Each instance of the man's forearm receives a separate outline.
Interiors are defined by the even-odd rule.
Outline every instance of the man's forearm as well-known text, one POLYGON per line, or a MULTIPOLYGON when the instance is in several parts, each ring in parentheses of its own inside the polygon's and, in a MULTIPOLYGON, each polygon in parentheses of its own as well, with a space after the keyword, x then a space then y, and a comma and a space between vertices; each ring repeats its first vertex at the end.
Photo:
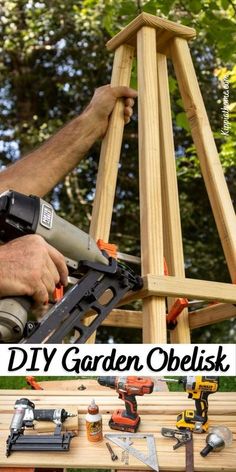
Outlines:
POLYGON ((41 146, 37 149, 3 171, 0 175, 0 193, 10 188, 28 194, 32 193, 39 196, 43 196, 46 194, 75 167, 88 151, 99 136, 98 123, 94 122, 93 115, 89 111, 85 110, 86 111, 65 126, 41 146))
POLYGON ((127 87, 120 86, 116 87, 111 87, 107 85, 98 88, 93 96, 91 101, 83 113, 65 126, 57 133, 37 149, 1 172, 0 177, 0 193, 8 189, 12 189, 27 194, 34 194, 41 197, 45 195, 77 165, 97 139, 105 134, 107 128, 110 115, 118 98, 124 98, 124 122, 128 123, 132 114, 132 109, 137 92, 127 87))

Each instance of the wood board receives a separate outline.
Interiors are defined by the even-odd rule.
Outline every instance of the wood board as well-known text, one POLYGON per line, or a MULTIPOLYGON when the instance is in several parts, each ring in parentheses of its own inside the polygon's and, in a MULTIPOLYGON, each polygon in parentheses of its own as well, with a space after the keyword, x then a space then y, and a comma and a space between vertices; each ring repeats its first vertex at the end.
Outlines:
MULTIPOLYGON (((94 390, 94 379, 89 379, 77 378, 79 379, 66 380, 66 382, 61 380, 40 381, 39 384, 44 390, 58 390, 63 389, 63 391, 67 390, 76 391, 80 394, 80 392, 86 390, 87 396, 93 394, 94 390)), ((155 384, 154 387, 155 391, 169 391, 166 383, 153 378, 155 384)), ((96 391, 100 391, 104 392, 104 388, 98 384, 96 386, 96 391)))

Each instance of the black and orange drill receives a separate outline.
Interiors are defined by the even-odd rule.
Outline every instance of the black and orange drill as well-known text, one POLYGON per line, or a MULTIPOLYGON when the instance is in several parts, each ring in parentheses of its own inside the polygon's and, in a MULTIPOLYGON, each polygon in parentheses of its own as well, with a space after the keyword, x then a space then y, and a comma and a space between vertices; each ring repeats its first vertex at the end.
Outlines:
POLYGON ((98 383, 103 386, 109 387, 116 390, 120 399, 122 399, 125 403, 125 410, 115 410, 112 415, 109 424, 109 428, 127 432, 136 432, 140 422, 140 417, 137 411, 137 405, 136 396, 142 396, 146 394, 151 394, 153 391, 154 385, 153 381, 149 378, 133 376, 121 377, 110 376, 104 377, 98 377, 98 383))

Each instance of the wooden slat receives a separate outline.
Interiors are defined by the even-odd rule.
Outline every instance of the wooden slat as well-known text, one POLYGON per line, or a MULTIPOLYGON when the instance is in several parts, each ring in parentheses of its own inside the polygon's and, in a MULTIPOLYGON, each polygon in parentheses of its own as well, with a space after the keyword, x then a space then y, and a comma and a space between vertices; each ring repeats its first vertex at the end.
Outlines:
MULTIPOLYGON (((228 319, 236 317, 236 306, 229 304, 222 303, 218 303, 215 305, 209 306, 199 310, 189 313, 189 325, 191 330, 194 329, 224 321, 228 319)), ((142 329, 143 323, 143 315, 142 311, 126 310, 118 309, 114 309, 104 321, 102 324, 106 326, 113 326, 125 328, 135 328, 142 329)))
MULTIPOLYGON (((64 393, 62 389, 58 390, 45 390, 37 391, 31 390, 27 391, 30 396, 34 402, 51 400, 52 396, 54 396, 57 403, 63 401, 69 403, 70 401, 75 404, 75 398, 77 394, 77 403, 79 398, 82 402, 82 399, 96 393, 96 395, 104 401, 105 401, 106 396, 109 402, 109 397, 113 399, 117 398, 116 394, 113 389, 105 388, 99 385, 96 380, 90 379, 89 384, 87 379, 81 379, 87 389, 77 392, 71 390, 64 393)), ((139 401, 143 404, 159 404, 159 401, 166 405, 166 396, 160 392, 153 392, 152 395, 140 397, 139 401)), ((17 394, 17 390, 0 389, 0 405, 12 405, 17 394)), ((226 392, 218 392, 210 397, 212 402, 223 402, 226 396, 230 401, 234 401, 235 397, 235 392, 226 392)), ((173 402, 179 401, 183 401, 184 396, 184 392, 169 392, 171 396, 168 395, 168 405, 173 399, 173 402)), ((26 392, 25 388, 23 391, 24 395, 20 395, 25 397, 26 392)))
POLYGON ((127 310, 118 309, 114 309, 103 322, 102 325, 107 326, 113 326, 127 328, 138 328, 142 329, 143 323, 143 315, 141 311, 127 310))
MULTIPOLYGON (((109 238, 110 229, 116 185, 121 146, 124 126, 124 107, 123 100, 119 99, 116 104, 113 111, 109 122, 109 126, 105 137, 102 143, 97 179, 96 188, 95 200, 94 200, 90 231, 91 236, 96 240, 100 238, 107 242, 109 238)), ((125 45, 119 47, 115 53, 111 82, 111 86, 129 86, 133 56, 133 48, 125 45)))
MULTIPOLYGON (((112 217, 113 208, 120 154, 124 125, 124 104, 122 99, 119 99, 116 104, 112 113, 106 135, 102 143, 98 172, 95 197, 93 207, 90 229, 91 236, 96 240, 101 239, 108 242, 112 217)), ((133 48, 129 46, 125 45, 119 47, 115 53, 111 82, 111 86, 129 86, 130 80, 133 56, 133 48)), ((95 343, 96 332, 89 339, 86 343, 95 343)), ((90 317, 86 323, 90 324, 93 318, 90 317)))
POLYGON ((130 292, 119 302, 118 306, 122 306, 130 303, 138 299, 142 299, 153 294, 160 295, 178 297, 186 297, 190 299, 199 299, 213 301, 223 302, 232 304, 236 304, 236 290, 235 292, 236 285, 224 283, 194 279, 166 276, 157 276, 149 274, 143 276, 143 288, 137 292, 130 292), (158 290, 158 283, 159 285, 159 293, 158 290), (180 288, 178 290, 178 283, 180 288))
MULTIPOLYGON (((76 390, 80 395, 81 390, 81 386, 85 387, 83 383, 83 379, 81 379, 76 380, 67 380, 66 382, 61 380, 57 380, 43 381, 40 382, 40 386, 44 389, 49 390, 61 390, 59 389, 68 390, 76 390)), ((86 393, 88 396, 89 392, 88 388, 92 388, 93 392, 96 391, 100 391, 104 392, 104 387, 100 386, 97 381, 96 385, 93 380, 92 385, 89 385, 86 380, 86 388, 83 389, 86 390, 86 393)), ((155 380, 155 390, 158 391, 168 391, 168 388, 165 382, 155 380)))
POLYGON ((217 226, 222 245, 229 270, 233 282, 236 282, 236 219, 234 210, 231 199, 224 176, 223 170, 220 162, 207 115, 199 87, 191 57, 187 41, 181 38, 174 38, 171 43, 171 54, 181 94, 199 159, 204 180, 217 226))
MULTIPOLYGON (((161 181, 162 185, 163 223, 164 249, 164 253, 170 275, 175 276, 185 277, 183 248, 180 215, 175 156, 172 123, 170 98, 168 81, 167 60, 165 56, 161 54, 157 54, 157 66, 158 80, 159 100, 160 134, 161 153, 162 165, 161 164, 162 177, 161 181)), ((184 309, 178 319, 178 324, 175 330, 171 332, 171 342, 176 343, 191 343, 188 314, 188 310, 184 309)), ((168 298, 168 309, 169 311, 176 299, 168 298)))
MULTIPOLYGON (((143 12, 138 16, 110 40, 107 42, 106 46, 110 51, 114 50, 122 44, 130 44, 135 47, 136 43, 136 35, 141 28, 145 26, 151 27, 159 33, 162 33, 161 36, 164 34, 169 33, 167 39, 176 35, 177 36, 183 37, 189 40, 196 36, 196 31, 192 28, 176 23, 170 21, 147 13, 143 12)), ((160 37, 158 33, 157 38, 157 48, 160 42, 160 37)), ((161 51, 160 46, 158 51, 161 51)))
MULTIPOLYGON (((141 247, 142 271, 143 275, 149 273, 163 274, 163 245, 162 222, 161 191, 160 168, 160 162, 158 110, 157 77, 156 55, 155 30, 149 27, 144 27, 138 32, 137 40, 138 78, 139 104, 139 168, 140 192, 141 247)), ((147 321, 143 327, 143 341, 146 343, 165 343, 167 339, 165 316, 165 302, 164 298, 150 297, 143 302, 143 309, 144 315, 147 321)))
POLYGON ((201 309, 195 312, 190 313, 189 316, 190 328, 193 329, 217 323, 231 318, 236 317, 236 306, 233 305, 221 303, 201 309))
POLYGON ((157 295, 186 297, 192 299, 201 299, 221 301, 227 303, 236 303, 236 285, 231 284, 193 279, 167 276, 160 276, 148 275, 144 277, 144 287, 142 295, 143 296, 157 295))

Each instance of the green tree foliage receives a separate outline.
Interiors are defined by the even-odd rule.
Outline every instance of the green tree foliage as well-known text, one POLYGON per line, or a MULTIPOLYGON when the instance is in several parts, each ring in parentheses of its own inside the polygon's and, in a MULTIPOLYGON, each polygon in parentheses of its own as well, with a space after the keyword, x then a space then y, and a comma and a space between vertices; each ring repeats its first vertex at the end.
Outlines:
MULTIPOLYGON (((0 74, 1 81, 0 90, 0 154, 2 168, 20 157, 42 142, 85 107, 96 87, 109 82, 113 56, 106 51, 105 42, 143 11, 170 19, 195 28, 198 36, 190 45, 197 75, 219 151, 233 202, 236 198, 235 177, 236 149, 236 100, 235 96, 236 82, 235 58, 236 54, 235 28, 236 24, 235 16, 236 10, 233 0, 148 0, 115 0, 2 0, 0 7, 0 53, 1 57, 0 74), (222 109, 227 92, 230 130, 226 136, 221 132, 224 126, 222 109)), ((229 276, 201 175, 195 149, 190 134, 171 63, 169 68, 175 145, 187 276, 212 280, 229 281, 229 276)), ((139 240, 137 130, 137 108, 132 123, 126 127, 122 150, 111 235, 111 241, 119 244, 119 250, 139 254, 139 240)), ((88 230, 94 193, 100 143, 96 143, 85 160, 47 196, 63 216, 82 228, 88 230)), ((196 333, 198 340, 235 340, 234 323, 230 321, 196 333)), ((136 87, 136 69, 134 64, 132 85, 136 87)), ((110 331, 103 329, 102 339, 106 339, 110 331)), ((124 339, 122 332, 117 334, 117 340, 124 339)))

